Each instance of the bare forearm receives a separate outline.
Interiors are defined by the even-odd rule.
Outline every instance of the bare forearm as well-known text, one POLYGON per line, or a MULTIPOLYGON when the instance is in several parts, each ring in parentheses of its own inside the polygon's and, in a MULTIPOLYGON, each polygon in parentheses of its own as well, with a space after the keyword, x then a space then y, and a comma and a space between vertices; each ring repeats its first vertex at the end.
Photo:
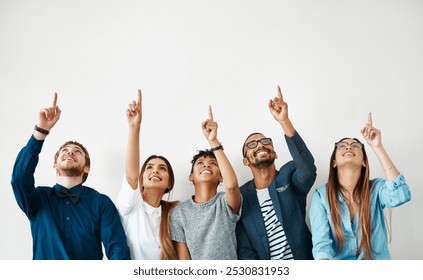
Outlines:
MULTIPOLYGON (((214 150, 214 154, 218 162, 219 168, 224 182, 227 189, 236 188, 238 188, 238 183, 236 175, 234 170, 223 149, 214 150)), ((219 141, 216 140, 210 143, 210 144, 212 148, 214 148, 222 145, 219 141)))
POLYGON ((237 178, 233 168, 228 159, 222 149, 217 151, 215 151, 215 155, 218 162, 220 171, 222 175, 223 180, 225 183, 226 189, 237 189, 239 188, 237 178))
POLYGON ((133 189, 137 188, 139 176, 140 168, 140 145, 139 147, 140 140, 140 128, 129 127, 129 131, 126 155, 126 179, 133 189))
POLYGON ((294 129, 293 125, 289 119, 283 121, 279 121, 279 123, 281 126, 284 132, 287 137, 292 137, 295 133, 295 127, 294 129))
POLYGON ((399 175, 399 172, 390 158, 382 144, 381 146, 373 147, 373 149, 380 162, 385 173, 386 178, 387 180, 391 180, 395 178, 399 175))
POLYGON ((230 207, 236 214, 239 210, 241 202, 241 198, 240 191, 237 178, 234 170, 231 164, 223 150, 224 149, 218 149, 214 153, 218 162, 220 171, 226 188, 226 194, 227 202, 230 207))

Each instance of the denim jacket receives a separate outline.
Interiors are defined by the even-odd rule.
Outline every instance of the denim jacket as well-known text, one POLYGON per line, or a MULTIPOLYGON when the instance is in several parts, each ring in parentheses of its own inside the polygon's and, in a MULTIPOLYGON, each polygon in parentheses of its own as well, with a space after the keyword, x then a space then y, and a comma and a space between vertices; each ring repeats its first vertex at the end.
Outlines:
MULTIPOLYGON (((315 259, 344 259, 348 260, 363 259, 363 251, 356 258, 356 251, 360 244, 359 221, 357 212, 351 224, 348 207, 341 194, 339 196, 342 212, 342 229, 345 235, 343 248, 337 256, 337 246, 329 205, 326 198, 326 185, 323 185, 314 192, 312 196, 309 214, 312 233, 313 249, 313 255, 315 259)), ((388 246, 388 236, 383 211, 385 207, 396 207, 408 202, 411 198, 411 193, 403 175, 402 174, 390 181, 381 178, 377 178, 370 181, 371 188, 370 201, 371 235, 372 258, 385 260, 391 258, 388 246)))

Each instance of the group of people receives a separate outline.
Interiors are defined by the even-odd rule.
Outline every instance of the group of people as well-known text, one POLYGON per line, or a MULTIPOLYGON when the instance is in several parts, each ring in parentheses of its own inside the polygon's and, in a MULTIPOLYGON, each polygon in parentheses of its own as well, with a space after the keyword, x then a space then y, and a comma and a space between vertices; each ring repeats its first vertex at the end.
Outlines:
POLYGON ((277 96, 268 102, 269 112, 281 126, 292 159, 278 169, 274 163, 277 158, 272 139, 258 132, 250 134, 242 145, 243 164, 250 168, 253 178, 240 187, 234 170, 224 151, 223 145, 218 139, 218 125, 209 106, 209 117, 201 125, 203 134, 211 147, 194 154, 189 180, 194 187, 194 195, 185 201, 168 201, 165 195, 173 190, 175 179, 171 163, 161 155, 151 155, 140 165, 140 137, 142 118, 142 92, 138 90, 138 99, 129 104, 126 115, 129 130, 126 154, 126 169, 116 204, 107 196, 84 184, 90 171, 90 159, 87 149, 77 141, 68 141, 61 146, 53 158, 57 181, 54 186, 35 186, 34 174, 45 138, 60 118, 61 113, 55 92, 52 106, 41 110, 33 133, 16 158, 11 182, 17 203, 30 221, 33 243, 33 259, 104 259, 103 250, 108 259, 169 260, 177 259, 214 260, 258 259, 263 260, 360 259, 390 259, 387 226, 383 209, 402 205, 412 198, 403 174, 398 171, 382 145, 380 130, 373 127, 371 113, 361 133, 367 144, 375 152, 385 173, 385 178, 369 179, 369 164, 364 144, 356 138, 343 138, 335 143, 330 160, 330 169, 327 183, 317 188, 311 195, 309 210, 310 226, 306 222, 307 197, 316 179, 317 171, 313 156, 290 120, 287 105, 278 86, 277 96), (222 182, 226 191, 217 191, 222 182))

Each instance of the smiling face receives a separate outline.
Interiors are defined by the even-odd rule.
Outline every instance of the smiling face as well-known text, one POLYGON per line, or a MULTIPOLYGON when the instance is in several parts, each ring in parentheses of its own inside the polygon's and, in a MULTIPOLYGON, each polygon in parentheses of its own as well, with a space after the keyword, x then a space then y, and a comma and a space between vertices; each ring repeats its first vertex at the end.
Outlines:
POLYGON ((148 160, 144 165, 142 170, 141 181, 141 185, 144 189, 157 188, 162 189, 164 193, 170 190, 172 186, 170 176, 171 178, 170 172, 172 172, 166 162, 162 158, 156 157, 148 160))
POLYGON ((217 160, 214 156, 215 155, 211 156, 212 152, 208 151, 204 152, 205 151, 199 151, 201 152, 194 157, 192 164, 191 174, 189 175, 189 179, 194 185, 200 182, 209 182, 213 185, 218 186, 222 179, 220 171, 217 160))
POLYGON ((59 150, 55 156, 55 161, 54 166, 58 175, 60 176, 75 177, 82 176, 84 182, 88 174, 90 168, 89 165, 89 157, 87 153, 85 148, 81 145, 75 142, 66 142, 59 150))
POLYGON ((332 161, 333 167, 342 167, 347 165, 358 166, 364 166, 364 160, 363 147, 362 143, 355 139, 349 138, 345 138, 338 142, 337 142, 335 146, 334 157, 332 161))
POLYGON ((265 141, 263 140, 267 139, 263 134, 257 133, 249 136, 245 142, 243 149, 244 149, 244 157, 243 161, 244 165, 259 169, 268 168, 274 164, 275 159, 277 159, 277 155, 274 149, 273 145, 271 141, 265 141), (256 142, 257 145, 253 148, 249 148, 251 142, 256 142), (266 144, 262 143, 265 142, 266 144))

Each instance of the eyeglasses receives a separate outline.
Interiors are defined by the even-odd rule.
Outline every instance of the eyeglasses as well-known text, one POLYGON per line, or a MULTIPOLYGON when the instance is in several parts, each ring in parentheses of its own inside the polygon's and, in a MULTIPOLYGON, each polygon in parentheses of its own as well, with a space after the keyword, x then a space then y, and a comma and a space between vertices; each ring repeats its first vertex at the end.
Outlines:
POLYGON ((360 150, 363 146, 363 144, 359 142, 354 142, 350 143, 344 142, 338 142, 334 145, 340 150, 344 150, 349 146, 354 150, 360 150))
POLYGON ((248 149, 252 149, 256 147, 257 147, 257 146, 259 142, 263 145, 267 145, 272 144, 272 139, 270 138, 263 138, 259 140, 253 140, 245 144, 245 145, 248 149))

